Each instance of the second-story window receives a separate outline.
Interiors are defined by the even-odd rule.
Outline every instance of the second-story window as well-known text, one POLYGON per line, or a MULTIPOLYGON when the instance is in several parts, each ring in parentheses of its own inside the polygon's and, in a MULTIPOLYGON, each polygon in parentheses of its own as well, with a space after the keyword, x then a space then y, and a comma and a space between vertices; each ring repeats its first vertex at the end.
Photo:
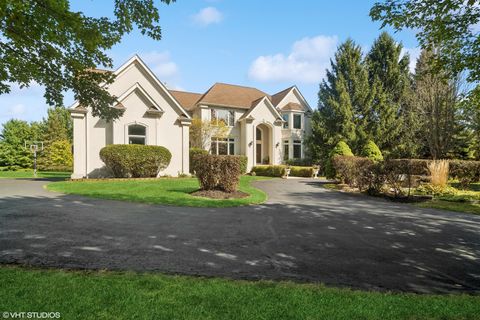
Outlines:
POLYGON ((236 112, 227 110, 219 109, 211 109, 211 118, 212 120, 217 122, 222 121, 228 126, 233 127, 235 124, 235 113, 236 112))
POLYGON ((294 114, 293 117, 293 128, 296 129, 302 129, 302 115, 300 114, 294 114))
POLYGON ((283 127, 284 129, 288 129, 289 127, 289 114, 282 114, 282 117, 285 122, 283 123, 283 127))

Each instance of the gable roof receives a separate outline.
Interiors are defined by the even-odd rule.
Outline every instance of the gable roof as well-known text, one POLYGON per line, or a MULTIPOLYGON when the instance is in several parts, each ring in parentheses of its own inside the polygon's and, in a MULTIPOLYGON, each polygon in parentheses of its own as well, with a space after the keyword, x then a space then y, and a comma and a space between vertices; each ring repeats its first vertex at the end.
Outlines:
POLYGON ((285 89, 271 96, 271 100, 273 105, 276 106, 280 103, 283 98, 295 87, 293 86, 290 87, 285 89))
POLYGON ((252 102, 252 104, 248 111, 239 118, 239 122, 250 117, 254 109, 264 101, 269 108, 273 115, 275 116, 276 120, 283 121, 281 115, 272 103, 270 98, 266 96, 264 96, 252 102))
POLYGON ((266 96, 270 99, 270 96, 266 93, 255 88, 221 83, 215 83, 200 99, 197 103, 211 105, 231 107, 246 109, 250 109, 253 101, 257 100, 266 96))
POLYGON ((198 93, 189 92, 173 90, 169 90, 169 91, 175 99, 179 102, 182 107, 188 111, 191 111, 195 107, 197 102, 202 96, 202 94, 198 93))
MULTIPOLYGON (((160 90, 164 92, 171 101, 173 105, 173 107, 177 109, 180 116, 184 116, 188 119, 192 119, 188 113, 179 103, 173 96, 165 86, 154 74, 148 67, 141 59, 138 55, 134 55, 134 56, 112 73, 117 77, 121 74, 125 72, 131 65, 136 64, 140 66, 144 70, 146 74, 154 83, 156 85, 160 88, 160 90)), ((73 105, 69 109, 74 109, 79 107, 79 102, 75 101, 73 105)), ((103 72, 106 70, 97 69, 99 70, 94 72, 103 72)), ((101 83, 100 86, 102 87, 106 85, 106 83, 101 83)), ((126 93, 124 92, 122 95, 126 93)))

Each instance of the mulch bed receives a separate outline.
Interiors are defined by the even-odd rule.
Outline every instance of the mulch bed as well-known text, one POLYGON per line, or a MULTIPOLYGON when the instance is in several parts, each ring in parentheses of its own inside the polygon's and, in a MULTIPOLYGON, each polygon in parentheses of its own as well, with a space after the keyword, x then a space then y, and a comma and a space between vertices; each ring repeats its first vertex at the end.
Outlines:
POLYGON ((216 199, 232 199, 245 198, 249 196, 249 194, 244 192, 238 191, 234 191, 236 192, 229 193, 219 190, 201 190, 193 192, 192 191, 191 195, 196 196, 209 198, 216 199))

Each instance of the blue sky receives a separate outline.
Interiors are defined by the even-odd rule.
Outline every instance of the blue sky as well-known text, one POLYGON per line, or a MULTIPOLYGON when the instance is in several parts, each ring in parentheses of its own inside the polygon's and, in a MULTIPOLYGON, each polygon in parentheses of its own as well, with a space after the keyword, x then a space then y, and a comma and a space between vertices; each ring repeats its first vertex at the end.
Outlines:
MULTIPOLYGON (((169 88, 203 93, 216 81, 256 87, 271 94, 296 84, 314 109, 317 105, 318 87, 336 47, 349 36, 366 50, 380 33, 378 22, 372 22, 368 14, 374 0, 344 0, 264 1, 246 0, 242 1, 224 0, 180 0, 170 5, 159 3, 163 36, 162 41, 155 41, 135 31, 124 37, 122 41, 109 51, 116 68, 135 54, 139 55, 169 88)), ((10 94, 0 96, 0 124, 13 117, 30 121, 39 120, 46 115, 47 106, 44 101, 42 88, 35 85, 24 90, 14 86, 10 94)), ((94 16, 112 16, 113 0, 74 0, 71 4, 72 9, 94 16)), ((403 31, 392 35, 401 42, 413 58, 419 55, 418 45, 412 31, 403 31)), ((66 93, 65 105, 69 106, 73 101, 71 93, 66 93)))

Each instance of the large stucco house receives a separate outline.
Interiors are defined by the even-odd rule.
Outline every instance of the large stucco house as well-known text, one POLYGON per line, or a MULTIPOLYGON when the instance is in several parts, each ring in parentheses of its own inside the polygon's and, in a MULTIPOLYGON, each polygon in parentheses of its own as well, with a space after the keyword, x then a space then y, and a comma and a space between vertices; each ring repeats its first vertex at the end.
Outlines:
POLYGON ((170 165, 160 174, 175 175, 189 172, 189 128, 193 118, 209 119, 223 119, 228 126, 228 137, 211 141, 210 152, 214 154, 244 155, 248 157, 248 170, 258 164, 282 164, 286 159, 305 158, 305 138, 309 134, 311 109, 296 85, 271 95, 254 88, 220 83, 215 83, 206 93, 197 93, 169 90, 165 86, 152 72, 138 56, 135 56, 114 72, 117 78, 108 88, 109 92, 118 98, 118 104, 111 107, 125 110, 119 119, 108 122, 92 115, 89 109, 76 103, 70 108, 74 129, 74 167, 72 178, 96 177, 108 175, 99 156, 100 149, 109 144, 142 144, 163 146, 170 150, 172 157, 170 165))

